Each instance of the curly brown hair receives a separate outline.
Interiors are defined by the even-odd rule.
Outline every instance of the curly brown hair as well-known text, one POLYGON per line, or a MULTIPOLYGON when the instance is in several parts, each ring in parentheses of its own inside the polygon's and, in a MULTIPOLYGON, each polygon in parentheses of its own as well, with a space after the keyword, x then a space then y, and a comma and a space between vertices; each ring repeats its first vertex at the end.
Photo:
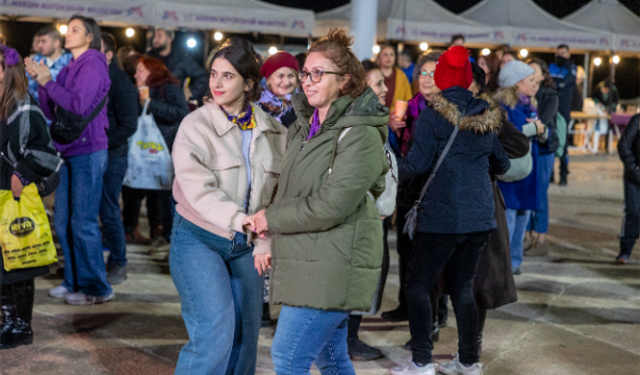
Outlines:
POLYGON ((353 98, 360 96, 367 88, 365 71, 361 63, 351 50, 350 47, 353 43, 353 38, 348 36, 345 31, 337 28, 332 28, 326 36, 314 42, 309 49, 307 55, 314 52, 320 53, 326 58, 332 61, 337 67, 342 76, 348 75, 348 81, 343 86, 341 90, 341 96, 349 95, 353 98))

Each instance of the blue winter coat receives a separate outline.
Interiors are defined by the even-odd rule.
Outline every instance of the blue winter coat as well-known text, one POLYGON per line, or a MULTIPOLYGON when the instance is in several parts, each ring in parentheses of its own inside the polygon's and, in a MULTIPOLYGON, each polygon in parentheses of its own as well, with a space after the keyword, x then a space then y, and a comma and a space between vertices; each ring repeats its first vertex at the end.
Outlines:
POLYGON ((423 233, 460 234, 482 232, 496 228, 493 192, 489 171, 503 175, 509 168, 510 162, 498 139, 497 133, 501 125, 502 113, 497 105, 490 106, 490 97, 486 100, 474 98, 469 90, 454 86, 438 94, 429 106, 422 111, 415 125, 414 142, 406 158, 398 160, 400 179, 414 178, 429 175, 432 171, 454 129, 455 124, 460 121, 460 129, 449 152, 445 157, 422 202, 422 206, 419 212, 417 231, 423 233), (460 120, 461 112, 466 108, 466 115, 460 120))
MULTIPOLYGON (((500 181, 499 186, 505 201, 505 205, 507 209, 525 210, 532 210, 539 209, 540 200, 537 194, 537 170, 539 151, 539 146, 538 142, 531 142, 531 152, 533 164, 533 168, 529 176, 522 180, 510 183, 500 181)), ((519 131, 523 132, 523 126, 528 123, 527 119, 531 119, 536 116, 536 112, 531 110, 529 106, 521 104, 513 92, 509 89, 504 89, 496 94, 496 98, 501 104, 507 114, 507 118, 519 131)))

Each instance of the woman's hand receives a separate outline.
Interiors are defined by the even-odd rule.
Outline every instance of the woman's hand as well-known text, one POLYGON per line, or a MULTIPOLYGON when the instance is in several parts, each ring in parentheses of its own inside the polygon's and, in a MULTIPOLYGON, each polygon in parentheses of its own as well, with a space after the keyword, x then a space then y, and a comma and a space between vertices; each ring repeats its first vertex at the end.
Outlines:
POLYGON ((269 231, 268 230, 268 226, 266 216, 266 210, 261 210, 252 216, 253 223, 254 227, 254 232, 258 234, 261 238, 265 238, 265 232, 269 231))
POLYGON ((44 86, 50 81, 52 80, 50 69, 44 64, 44 61, 40 61, 40 63, 33 62, 28 56, 24 61, 26 71, 37 81, 39 85, 44 86))
POLYGON ((11 178, 11 189, 14 197, 16 198, 20 198, 24 186, 19 178, 14 174, 11 178))
POLYGON ((543 121, 539 120, 527 119, 527 121, 535 124, 536 126, 537 132, 536 130, 537 135, 541 135, 545 133, 546 127, 542 122, 543 121))
POLYGON ((139 103, 144 107, 145 104, 147 100, 151 100, 146 98, 145 98, 141 96, 139 98, 139 103))
POLYGON ((406 114, 403 119, 398 119, 393 113, 390 117, 389 125, 394 132, 399 135, 400 134, 398 134, 400 130, 406 127, 406 114))
POLYGON ((255 226, 253 218, 253 216, 245 216, 242 223, 243 227, 247 229, 252 232, 255 232, 255 226))
POLYGON ((259 254, 254 256, 254 265, 260 276, 264 276, 264 274, 267 270, 271 269, 271 254, 259 254))

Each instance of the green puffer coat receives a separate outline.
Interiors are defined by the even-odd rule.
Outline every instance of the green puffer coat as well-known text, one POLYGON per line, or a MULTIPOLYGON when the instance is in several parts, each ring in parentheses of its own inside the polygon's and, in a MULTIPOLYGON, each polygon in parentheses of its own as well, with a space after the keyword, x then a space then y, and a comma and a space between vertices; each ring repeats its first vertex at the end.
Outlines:
POLYGON ((383 149, 388 133, 387 127, 389 112, 369 88, 356 99, 344 95, 333 102, 318 133, 307 142, 313 110, 303 94, 295 95, 293 100, 298 119, 289 129, 287 150, 283 162, 274 203, 267 209, 266 214, 269 231, 272 235, 272 264, 271 303, 330 310, 369 310, 380 274, 383 250, 383 234, 381 220, 370 193, 376 198, 385 190, 385 175, 389 168, 383 149), (351 128, 340 141, 340 136, 346 128, 351 128))

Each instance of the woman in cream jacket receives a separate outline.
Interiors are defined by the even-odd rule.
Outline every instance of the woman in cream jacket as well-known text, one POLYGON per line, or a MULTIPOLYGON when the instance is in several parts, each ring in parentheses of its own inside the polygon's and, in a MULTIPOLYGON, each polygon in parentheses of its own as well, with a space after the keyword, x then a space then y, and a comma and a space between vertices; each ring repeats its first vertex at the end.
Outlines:
POLYGON ((248 44, 228 41, 214 54, 210 68, 210 86, 212 97, 205 101, 205 105, 184 119, 176 136, 172 154, 176 175, 173 191, 177 203, 171 243, 170 268, 173 281, 180 295, 183 316, 190 340, 182 349, 175 374, 254 374, 256 365, 258 336, 261 322, 263 280, 262 273, 267 269, 270 257, 268 240, 246 235, 247 216, 267 206, 275 190, 285 148, 286 128, 251 102, 259 98, 260 67, 253 48, 248 44))

